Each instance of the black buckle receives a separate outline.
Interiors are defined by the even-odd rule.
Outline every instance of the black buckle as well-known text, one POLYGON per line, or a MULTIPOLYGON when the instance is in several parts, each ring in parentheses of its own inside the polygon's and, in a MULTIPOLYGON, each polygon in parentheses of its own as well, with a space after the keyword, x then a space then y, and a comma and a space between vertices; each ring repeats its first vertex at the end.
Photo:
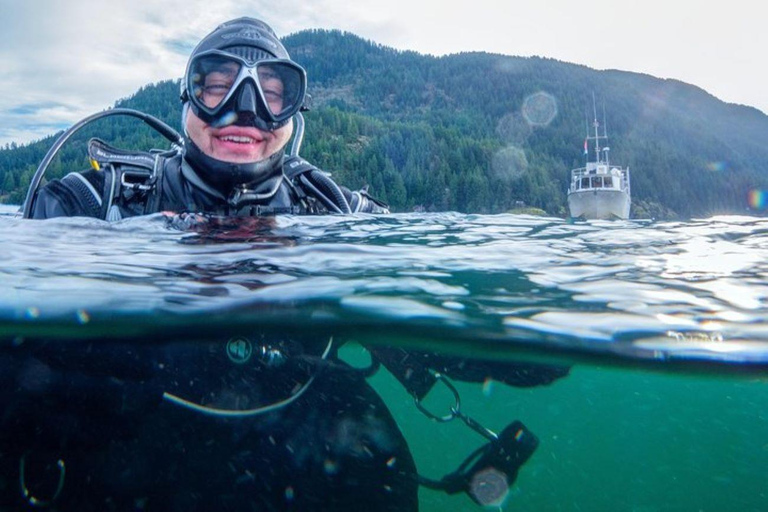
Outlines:
POLYGON ((140 169, 123 169, 121 172, 121 186, 133 190, 148 191, 153 188, 155 181, 155 173, 140 169))

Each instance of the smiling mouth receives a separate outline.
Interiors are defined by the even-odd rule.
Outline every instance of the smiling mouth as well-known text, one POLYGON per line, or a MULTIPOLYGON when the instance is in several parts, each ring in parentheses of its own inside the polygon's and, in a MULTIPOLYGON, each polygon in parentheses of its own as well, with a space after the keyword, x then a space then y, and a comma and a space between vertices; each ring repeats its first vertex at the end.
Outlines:
POLYGON ((224 136, 218 137, 218 139, 226 142, 230 142, 240 144, 254 144, 258 141, 252 138, 247 136, 242 136, 228 135, 224 136))

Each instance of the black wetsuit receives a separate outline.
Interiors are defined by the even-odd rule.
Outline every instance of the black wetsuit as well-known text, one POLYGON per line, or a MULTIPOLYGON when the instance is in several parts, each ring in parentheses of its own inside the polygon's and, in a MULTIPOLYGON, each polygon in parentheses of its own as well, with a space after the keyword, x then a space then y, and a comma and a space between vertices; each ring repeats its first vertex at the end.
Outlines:
POLYGON ((278 361, 259 357, 255 350, 247 361, 232 360, 227 339, 214 341, 126 343, 108 341, 76 342, 28 340, 21 346, 0 349, 0 378, 3 413, 0 423, 0 510, 28 510, 33 500, 48 501, 55 495, 61 472, 57 461, 63 462, 63 488, 54 502, 55 510, 88 511, 249 511, 253 510, 340 511, 370 510, 377 511, 417 511, 417 487, 414 463, 404 440, 388 410, 360 373, 332 357, 321 358, 326 344, 317 340, 273 340, 271 346, 285 356, 278 361), (295 395, 299 398, 268 411, 253 410, 280 403, 295 395), (242 417, 226 417, 227 411, 253 411, 242 417))
MULTIPOLYGON (((58 510, 97 511, 120 510, 203 511, 417 511, 417 470, 402 434, 386 407, 361 374, 334 357, 320 358, 325 340, 279 340, 283 362, 255 357, 246 364, 234 363, 227 355, 229 339, 191 343, 123 344, 29 342, 0 351, 0 378, 3 414, 0 430, 0 510, 25 510, 34 499, 47 500, 56 493, 60 459, 67 467, 63 487, 54 504, 58 510), (228 417, 189 407, 185 403, 226 410, 246 410, 276 404, 300 393, 296 401, 269 412, 242 417, 228 417)), ((32 217, 87 216, 113 219, 159 211, 246 215, 329 212, 335 207, 314 197, 313 190, 327 191, 321 179, 307 183, 281 172, 257 188, 257 195, 267 190, 262 200, 237 205, 203 183, 179 155, 165 161, 159 183, 151 192, 118 187, 120 179, 98 170, 53 181, 39 192, 32 217)), ((479 382, 489 377, 518 386, 546 384, 569 373, 567 368, 486 363, 378 347, 371 352, 416 396, 423 396, 435 382, 426 369, 432 368, 459 379, 479 382)), ((334 200, 347 203, 349 211, 386 212, 387 208, 364 193, 340 188, 343 196, 334 200)))
MULTIPOLYGON (((215 188, 208 185, 179 153, 163 162, 161 173, 149 191, 123 186, 121 182, 129 182, 135 178, 136 170, 126 166, 120 167, 122 174, 115 174, 108 169, 71 174, 60 180, 53 180, 38 192, 31 215, 38 219, 66 216, 82 216, 103 218, 110 220, 165 211, 180 213, 184 212, 231 216, 249 216, 287 213, 306 214, 319 214, 337 211, 332 204, 319 200, 317 191, 333 203, 346 203, 342 207, 353 213, 388 213, 387 206, 371 197, 364 191, 353 191, 336 185, 320 171, 313 168, 301 175, 291 174, 289 167, 284 173, 280 167, 250 192, 256 199, 241 201, 233 194, 225 195, 215 188)), ((285 160, 290 163, 309 170, 310 164, 303 160, 285 160)))

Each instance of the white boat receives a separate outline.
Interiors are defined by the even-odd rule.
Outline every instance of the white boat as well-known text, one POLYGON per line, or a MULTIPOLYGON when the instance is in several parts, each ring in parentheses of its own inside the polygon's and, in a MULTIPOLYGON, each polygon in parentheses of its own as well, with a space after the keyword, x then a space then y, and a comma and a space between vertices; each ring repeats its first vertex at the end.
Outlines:
POLYGON ((629 218, 631 200, 630 189, 630 169, 609 163, 609 147, 600 148, 600 141, 607 138, 607 132, 599 136, 599 124, 595 116, 594 126, 595 132, 594 136, 587 136, 584 143, 585 155, 589 156, 589 142, 593 140, 594 146, 595 161, 586 163, 586 167, 571 170, 571 177, 568 193, 568 205, 571 218, 596 219, 625 219, 629 218))

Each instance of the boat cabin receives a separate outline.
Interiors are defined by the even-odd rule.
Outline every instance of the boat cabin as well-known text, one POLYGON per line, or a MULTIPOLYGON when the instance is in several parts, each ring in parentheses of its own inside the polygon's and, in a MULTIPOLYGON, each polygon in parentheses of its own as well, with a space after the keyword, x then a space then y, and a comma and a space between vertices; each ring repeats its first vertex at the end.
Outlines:
POLYGON ((573 170, 572 174, 571 191, 590 189, 611 189, 622 190, 626 177, 626 173, 622 168, 601 163, 600 164, 590 163, 587 167, 573 170))

